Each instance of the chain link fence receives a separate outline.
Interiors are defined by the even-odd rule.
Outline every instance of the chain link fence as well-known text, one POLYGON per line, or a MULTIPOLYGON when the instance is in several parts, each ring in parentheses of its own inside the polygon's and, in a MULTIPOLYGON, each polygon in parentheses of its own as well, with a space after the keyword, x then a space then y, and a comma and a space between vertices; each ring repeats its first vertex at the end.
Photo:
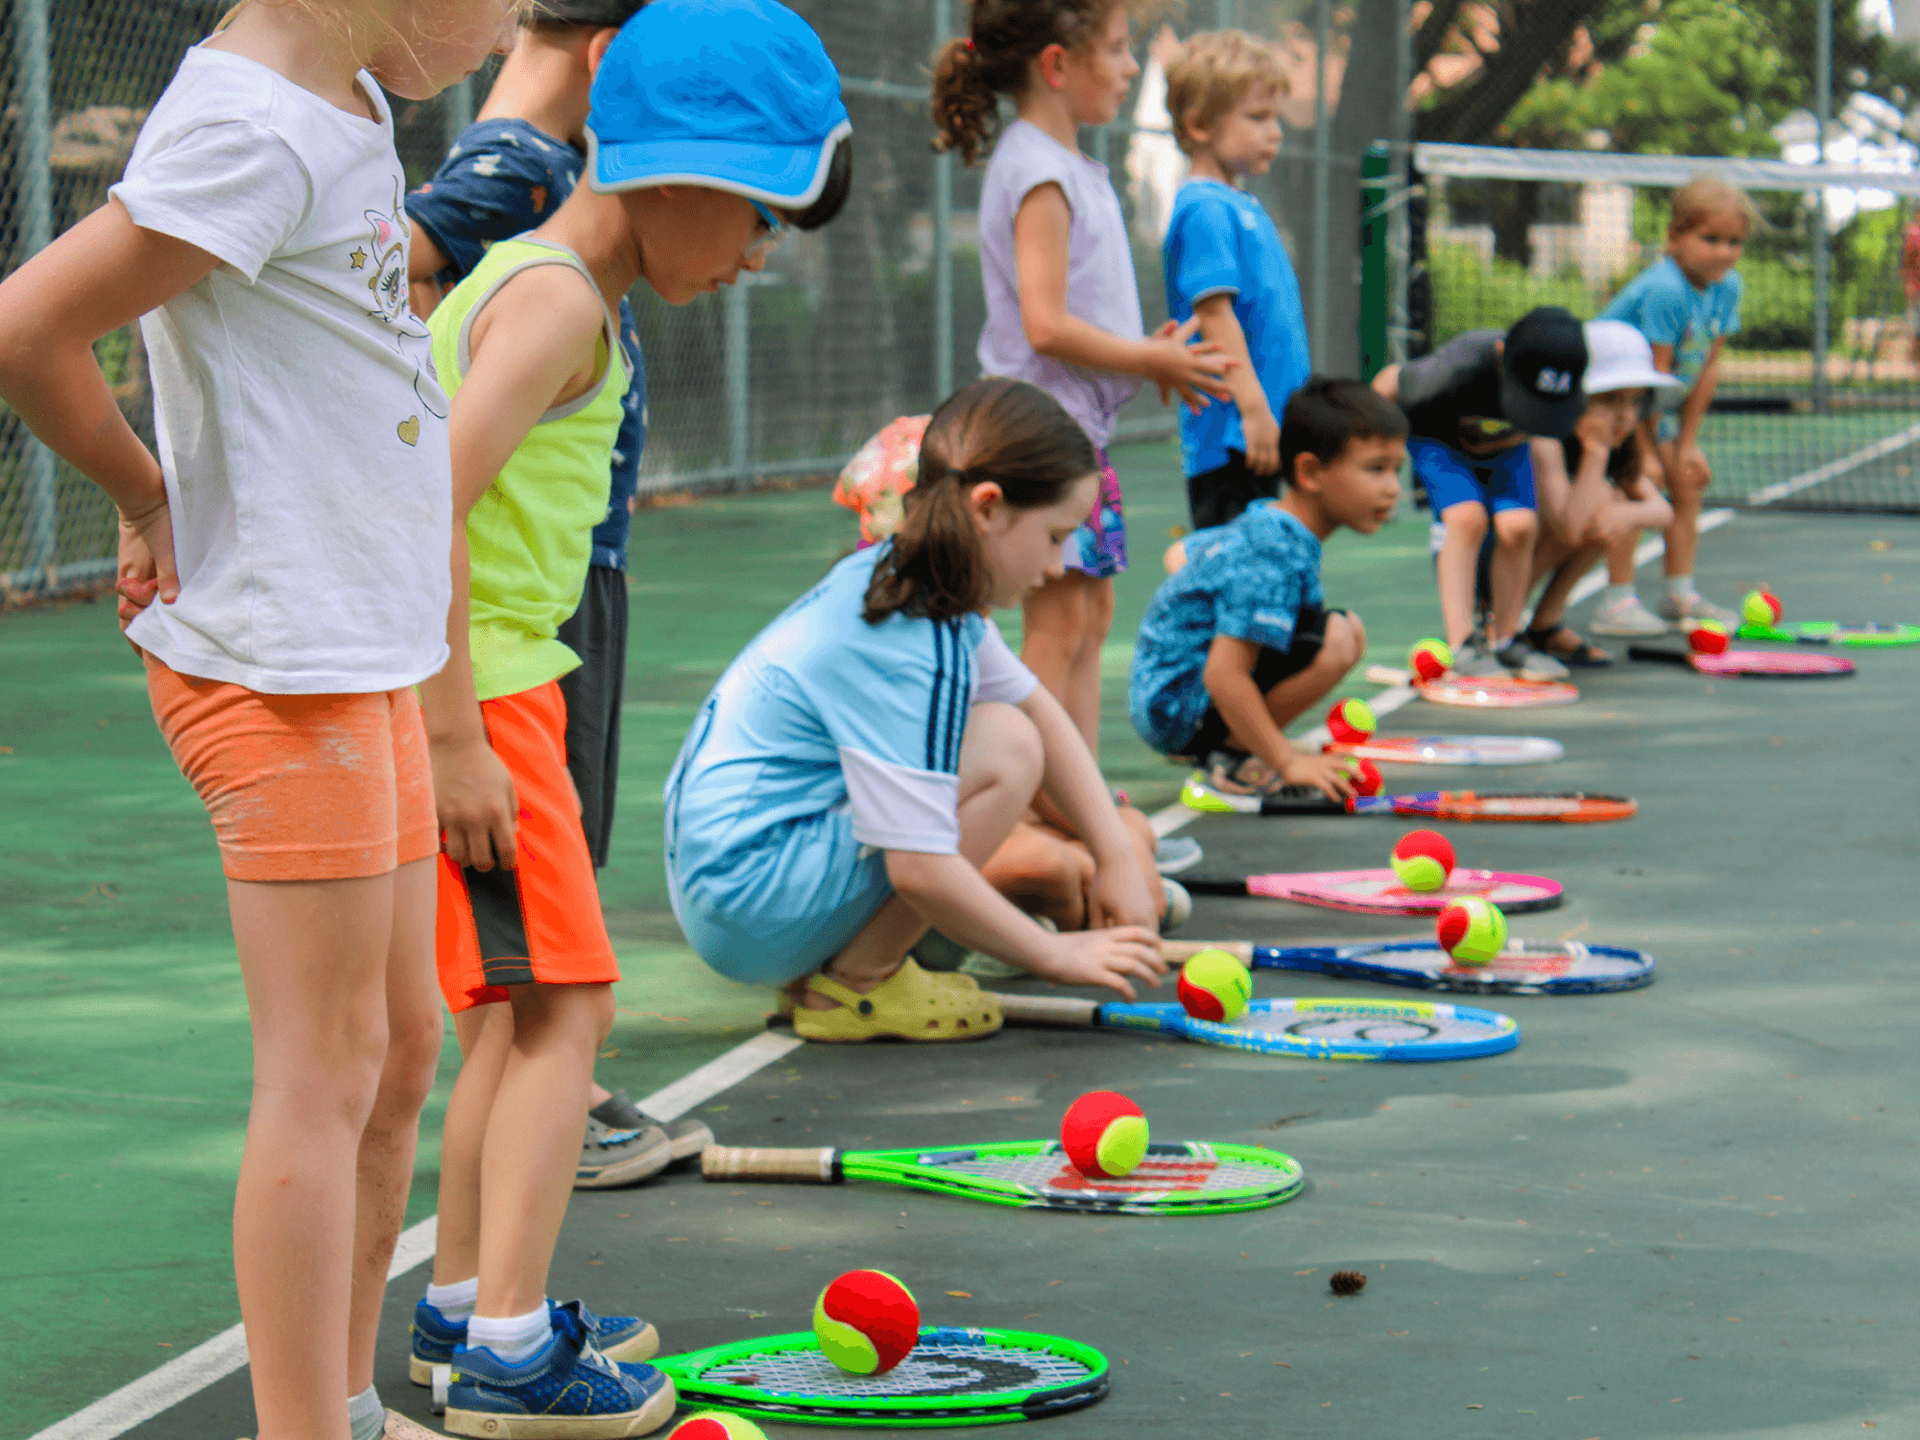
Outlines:
MULTIPOLYGON (((781 247, 765 274, 681 308, 665 307, 642 285, 633 297, 649 373, 650 433, 641 473, 642 494, 741 487, 833 474, 869 435, 898 414, 922 412, 979 372, 973 351, 984 318, 976 218, 981 172, 930 150, 929 63, 936 44, 965 26, 966 0, 797 0, 839 67, 856 134, 855 188, 847 207, 831 226, 781 247)), ((1151 327, 1166 315, 1159 244, 1183 164, 1167 128, 1159 57, 1172 36, 1238 25, 1278 45, 1290 75, 1282 155, 1257 190, 1285 236, 1300 277, 1316 363, 1329 370, 1358 370, 1359 171, 1370 142, 1404 139, 1409 0, 1193 0, 1136 30, 1144 74, 1118 123, 1083 137, 1088 150, 1110 165, 1131 229, 1144 312, 1151 327)), ((140 126, 188 46, 210 31, 231 0, 0 0, 0 267, 9 271, 100 203, 123 169, 140 126)), ((0 601, 104 584, 113 570, 113 509, 101 492, 52 457, 0 406, 0 601)), ((428 103, 396 103, 397 144, 412 182, 426 178, 484 99, 489 72, 428 103)), ((100 342, 101 362, 131 424, 151 440, 151 406, 142 346, 132 327, 100 342)), ((1122 438, 1173 433, 1175 418, 1149 386, 1121 419, 1122 438)))

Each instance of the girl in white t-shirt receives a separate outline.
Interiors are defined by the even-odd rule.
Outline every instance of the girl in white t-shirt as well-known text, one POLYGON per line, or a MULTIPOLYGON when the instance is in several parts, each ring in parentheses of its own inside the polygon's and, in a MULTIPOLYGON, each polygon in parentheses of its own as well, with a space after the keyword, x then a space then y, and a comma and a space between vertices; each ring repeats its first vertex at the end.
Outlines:
POLYGON ((433 967, 435 823, 424 732, 411 687, 444 664, 451 512, 445 398, 434 381, 426 329, 408 312, 405 182, 382 89, 421 100, 469 73, 510 39, 513 0, 308 0, 246 6, 181 61, 108 201, 0 284, 0 395, 47 445, 110 495, 119 509, 121 614, 143 660, 160 728, 215 822, 253 1030, 255 1086, 236 1202, 235 1264, 261 1439, 394 1433, 370 1382, 385 1269, 405 1210, 419 1110, 434 1076, 442 1023, 433 967), (93 342, 139 318, 152 374, 157 455, 127 425, 93 357, 93 342))

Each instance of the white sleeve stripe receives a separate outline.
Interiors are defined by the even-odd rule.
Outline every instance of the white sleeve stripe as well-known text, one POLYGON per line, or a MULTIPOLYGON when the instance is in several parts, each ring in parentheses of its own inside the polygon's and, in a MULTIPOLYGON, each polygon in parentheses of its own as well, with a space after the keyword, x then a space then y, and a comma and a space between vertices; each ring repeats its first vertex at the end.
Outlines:
POLYGON ((960 837, 957 811, 959 783, 956 775, 912 769, 846 746, 838 749, 853 818, 853 835, 864 845, 934 854, 958 854, 960 837))
POLYGON ((997 626, 990 623, 976 654, 978 685, 973 697, 973 703, 998 702, 1018 705, 1025 700, 1039 684, 1037 678, 1011 650, 997 626))

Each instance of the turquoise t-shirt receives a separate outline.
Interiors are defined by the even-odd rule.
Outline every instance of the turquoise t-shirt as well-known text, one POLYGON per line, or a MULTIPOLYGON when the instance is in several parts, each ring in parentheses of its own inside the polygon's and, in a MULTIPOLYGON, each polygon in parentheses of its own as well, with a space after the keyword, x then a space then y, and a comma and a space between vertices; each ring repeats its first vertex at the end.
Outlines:
POLYGON ((1731 271, 1704 291, 1695 287, 1670 255, 1631 281, 1596 318, 1623 320, 1639 329, 1651 344, 1673 346, 1673 372, 1687 387, 1657 391, 1665 404, 1677 406, 1697 381, 1716 340, 1739 332, 1743 284, 1738 271, 1731 271))

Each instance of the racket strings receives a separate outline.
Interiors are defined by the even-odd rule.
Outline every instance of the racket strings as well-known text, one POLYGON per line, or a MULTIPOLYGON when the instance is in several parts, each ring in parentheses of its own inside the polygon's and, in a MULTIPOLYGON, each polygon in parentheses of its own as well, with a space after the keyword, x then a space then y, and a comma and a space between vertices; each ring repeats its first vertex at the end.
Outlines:
POLYGON ((1438 1008, 1430 1015, 1384 1014, 1377 1011, 1319 1011, 1302 1014, 1291 1010, 1252 1011, 1231 1027, 1262 1034, 1280 1034, 1297 1039, 1322 1042, 1361 1041, 1379 1044, 1402 1044, 1426 1041, 1477 1041, 1502 1033, 1498 1025, 1461 1016, 1438 1008))
POLYGON ((956 1173, 1023 1187, 1036 1192, 1090 1192, 1121 1195, 1137 1195, 1169 1191, 1218 1192, 1271 1188, 1284 1177, 1279 1166, 1201 1156, 1149 1157, 1126 1178, 1088 1177, 1063 1160, 1056 1148, 1028 1155, 986 1156, 944 1163, 939 1168, 942 1174, 956 1173))
POLYGON ((700 1372, 699 1381, 757 1389, 769 1395, 901 1399, 1012 1395, 1079 1384, 1093 1373, 1087 1365, 1071 1357, 1044 1350, 1021 1347, 928 1342, 923 1340, 896 1368, 878 1376, 856 1376, 840 1369, 815 1348, 764 1352, 735 1358, 700 1372))

